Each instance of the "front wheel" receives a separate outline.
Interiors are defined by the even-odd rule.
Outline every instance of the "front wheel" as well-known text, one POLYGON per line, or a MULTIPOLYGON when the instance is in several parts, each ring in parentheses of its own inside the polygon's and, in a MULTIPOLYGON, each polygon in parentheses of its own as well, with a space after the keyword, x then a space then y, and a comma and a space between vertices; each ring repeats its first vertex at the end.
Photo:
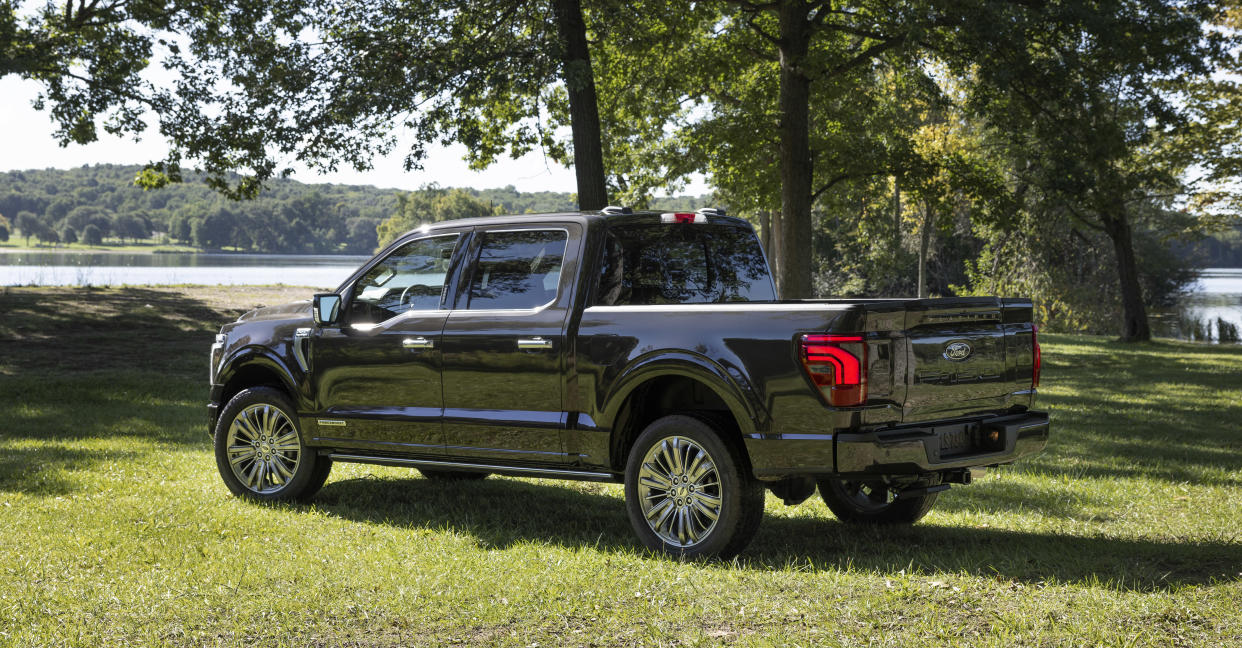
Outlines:
POLYGON ((255 500, 270 501, 307 500, 322 487, 331 468, 331 460, 317 455, 313 448, 308 448, 298 426, 295 408, 283 392, 269 387, 256 387, 241 391, 228 402, 218 421, 214 441, 217 467, 227 487, 235 495, 255 500))
POLYGON ((869 524, 912 524, 923 518, 931 509, 938 496, 937 492, 897 499, 897 491, 881 479, 852 480, 846 479, 827 478, 817 481, 821 496, 829 508, 840 521, 848 523, 869 524))
POLYGON ((631 451, 625 474, 625 489, 627 509, 633 527, 644 546, 678 556, 732 558, 751 541, 762 519, 765 492, 762 484, 750 476, 744 456, 737 446, 729 443, 705 420, 687 415, 670 415, 654 421, 640 435, 631 451))

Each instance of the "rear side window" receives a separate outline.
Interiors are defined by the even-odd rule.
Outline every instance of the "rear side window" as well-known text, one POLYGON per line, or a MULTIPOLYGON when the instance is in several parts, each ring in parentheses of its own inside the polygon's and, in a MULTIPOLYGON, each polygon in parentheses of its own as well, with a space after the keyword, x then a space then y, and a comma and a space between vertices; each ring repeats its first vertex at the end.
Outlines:
POLYGON ((595 303, 601 305, 631 305, 763 301, 775 300, 775 294, 768 268, 757 239, 751 230, 742 227, 713 224, 654 224, 611 226, 606 239, 595 303))
POLYGON ((568 234, 563 230, 489 231, 484 233, 480 253, 472 278, 467 309, 472 310, 495 309, 531 309, 550 303, 556 297, 568 234))

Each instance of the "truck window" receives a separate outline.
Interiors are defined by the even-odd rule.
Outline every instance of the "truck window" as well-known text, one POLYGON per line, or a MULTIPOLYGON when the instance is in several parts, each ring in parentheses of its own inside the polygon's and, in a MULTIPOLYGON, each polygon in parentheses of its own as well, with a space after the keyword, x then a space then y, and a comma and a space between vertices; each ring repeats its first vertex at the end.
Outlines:
POLYGON ((440 308, 448 269, 459 235, 452 234, 415 240, 400 247, 365 273, 354 285, 350 305, 350 321, 352 325, 378 323, 410 310, 436 310, 440 308))
POLYGON ((472 275, 467 309, 471 310, 492 309, 532 309, 552 302, 556 297, 567 240, 567 231, 557 230, 494 231, 484 233, 478 260, 472 275))
POLYGON ((594 303, 601 305, 636 305, 775 300, 775 293, 767 265, 757 239, 751 230, 738 226, 710 224, 653 224, 610 226, 604 245, 600 279, 594 303))

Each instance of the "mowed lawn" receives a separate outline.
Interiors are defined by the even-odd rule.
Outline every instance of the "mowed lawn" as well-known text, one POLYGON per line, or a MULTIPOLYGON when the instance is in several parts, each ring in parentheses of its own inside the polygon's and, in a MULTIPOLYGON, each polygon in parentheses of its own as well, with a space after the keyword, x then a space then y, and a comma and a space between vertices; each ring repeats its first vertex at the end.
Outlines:
POLYGON ((215 328, 252 306, 308 297, 310 291, 285 288, 9 288, 0 297, 0 646, 186 645, 264 646, 537 645, 1118 646, 1242 646, 1242 350, 1165 341, 1128 347, 1101 337, 1045 335, 1042 404, 1053 412, 1054 437, 1044 454, 943 494, 930 516, 914 527, 870 529, 840 525, 818 499, 790 508, 769 495, 765 520, 754 543, 733 563, 678 562, 644 552, 631 534, 619 486, 505 478, 460 484, 432 483, 413 471, 339 464, 313 504, 265 507, 232 498, 217 476, 205 428, 207 353, 215 328))

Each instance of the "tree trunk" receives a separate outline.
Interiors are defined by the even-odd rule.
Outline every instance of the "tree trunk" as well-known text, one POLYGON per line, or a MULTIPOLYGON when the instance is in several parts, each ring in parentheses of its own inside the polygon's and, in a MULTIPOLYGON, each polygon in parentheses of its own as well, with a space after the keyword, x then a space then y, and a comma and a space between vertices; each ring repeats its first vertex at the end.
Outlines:
POLYGON ((563 72, 569 99, 574 151, 574 164, 577 182, 579 210, 598 210, 606 206, 608 201, 602 156, 601 133, 596 91, 580 0, 554 0, 554 9, 562 51, 563 72))
POLYGON ((924 216, 921 226, 918 260, 918 280, 917 297, 922 298, 928 297, 927 280, 926 273, 928 258, 928 253, 933 222, 933 210, 927 205, 923 204, 924 216))
POLYGON ((1122 305, 1121 340, 1126 342, 1147 341, 1151 339, 1151 332, 1139 281, 1137 264, 1133 248, 1132 232, 1124 206, 1119 206, 1111 214, 1101 214, 1104 227, 1114 246, 1122 305))
POLYGON ((780 169, 782 181, 780 232, 778 243, 778 266, 776 270, 782 299, 803 299, 812 297, 812 222, 811 218, 812 170, 809 141, 809 107, 811 82, 803 67, 810 43, 811 26, 808 22, 808 7, 800 0, 785 0, 778 9, 780 30, 780 87, 779 96, 780 130, 780 169))
POLYGON ((894 255, 901 249, 901 232, 902 212, 900 186, 898 177, 894 176, 893 181, 892 211, 893 225, 893 239, 892 248, 894 255))
POLYGON ((769 212, 772 222, 771 229, 772 241, 768 249, 769 256, 768 259, 773 278, 774 285, 778 296, 783 295, 781 288, 781 278, 776 269, 782 266, 781 260, 782 256, 782 235, 783 229, 781 225, 781 213, 777 210, 773 210, 769 212))
POLYGON ((759 210, 758 215, 760 226, 760 235, 762 247, 765 255, 770 261, 772 253, 771 234, 772 231, 771 224, 772 219, 769 210, 759 210))

